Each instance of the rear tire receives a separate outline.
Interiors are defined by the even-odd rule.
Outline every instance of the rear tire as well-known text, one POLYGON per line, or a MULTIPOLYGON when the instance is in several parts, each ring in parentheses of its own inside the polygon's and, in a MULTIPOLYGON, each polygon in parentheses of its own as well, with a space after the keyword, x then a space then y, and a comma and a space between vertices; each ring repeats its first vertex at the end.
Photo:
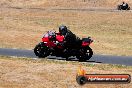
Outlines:
POLYGON ((87 57, 88 59, 88 60, 92 57, 93 53, 92 49, 90 47, 86 47, 89 49, 87 51, 89 52, 85 53, 89 55, 87 57))
POLYGON ((35 55, 39 57, 39 58, 43 58, 48 56, 49 55, 48 51, 49 51, 47 46, 44 46, 43 43, 39 43, 39 44, 35 46, 34 51, 35 55))
POLYGON ((92 49, 89 47, 85 48, 87 49, 82 49, 81 52, 83 52, 82 56, 81 53, 79 57, 78 55, 77 57, 79 60, 79 62, 85 62, 85 61, 90 59, 92 57, 93 53, 92 49))

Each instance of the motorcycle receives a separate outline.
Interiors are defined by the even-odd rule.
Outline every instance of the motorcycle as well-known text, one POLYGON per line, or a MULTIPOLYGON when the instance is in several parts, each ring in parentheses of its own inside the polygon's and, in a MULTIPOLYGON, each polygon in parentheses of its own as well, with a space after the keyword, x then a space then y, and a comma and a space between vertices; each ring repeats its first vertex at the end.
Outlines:
POLYGON ((125 5, 120 4, 122 5, 118 5, 117 8, 119 10, 130 10, 130 8, 128 4, 123 4, 125 5))
POLYGON ((65 58, 67 59, 65 60, 69 60, 69 57, 74 56, 76 56, 77 59, 79 59, 79 61, 84 61, 88 60, 92 57, 93 53, 92 49, 88 46, 94 41, 90 38, 92 37, 84 38, 83 38, 78 41, 77 41, 75 45, 71 46, 72 48, 65 47, 68 45, 65 43, 65 39, 64 36, 58 33, 52 31, 48 31, 42 38, 42 42, 41 42, 35 46, 34 51, 35 55, 39 57, 39 58, 43 58, 51 55, 52 56, 60 57, 65 58))

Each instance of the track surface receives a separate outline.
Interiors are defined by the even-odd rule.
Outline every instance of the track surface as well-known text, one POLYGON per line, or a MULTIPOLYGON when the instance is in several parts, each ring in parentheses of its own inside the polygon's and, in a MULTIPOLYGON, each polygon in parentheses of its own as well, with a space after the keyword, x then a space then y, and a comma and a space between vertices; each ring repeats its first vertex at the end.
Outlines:
MULTIPOLYGON (((91 63, 102 63, 115 64, 119 64, 123 65, 132 66, 132 57, 125 56, 127 57, 123 56, 117 56, 103 55, 93 55, 93 57, 88 61, 86 62, 91 63)), ((37 58, 34 54, 33 50, 26 50, 14 49, 10 49, 0 48, 0 55, 9 56, 25 57, 33 58, 37 58)), ((54 57, 49 56, 48 58, 50 59, 65 60, 64 58, 60 58, 54 57)), ((77 59, 73 59, 73 57, 71 61, 77 61, 77 59)))

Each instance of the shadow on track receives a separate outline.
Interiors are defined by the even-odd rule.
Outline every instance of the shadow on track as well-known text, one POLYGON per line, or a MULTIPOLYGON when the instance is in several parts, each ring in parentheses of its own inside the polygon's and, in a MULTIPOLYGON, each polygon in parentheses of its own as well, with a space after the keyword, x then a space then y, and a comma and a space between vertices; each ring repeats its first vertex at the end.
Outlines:
MULTIPOLYGON (((66 60, 66 58, 57 57, 53 56, 48 56, 47 59, 57 60, 70 61, 78 61, 79 63, 79 60, 78 59, 74 57, 70 57, 69 60, 66 60)), ((86 60, 88 61, 84 61, 82 62, 95 63, 101 63, 103 62, 99 62, 94 60, 86 60)), ((42 58, 41 57, 41 59, 42 59, 42 58)))

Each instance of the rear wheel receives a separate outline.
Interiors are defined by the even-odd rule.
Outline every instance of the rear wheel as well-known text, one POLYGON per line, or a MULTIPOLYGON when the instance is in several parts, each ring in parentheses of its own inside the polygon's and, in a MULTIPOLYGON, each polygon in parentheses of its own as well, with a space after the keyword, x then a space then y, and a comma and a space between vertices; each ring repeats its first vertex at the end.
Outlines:
POLYGON ((89 47, 87 47, 87 49, 86 56, 88 60, 92 57, 93 53, 92 49, 89 47))
POLYGON ((92 49, 89 47, 85 48, 84 48, 80 50, 80 55, 76 57, 80 60, 78 61, 82 62, 88 60, 92 57, 93 53, 92 49))
POLYGON ((39 58, 43 58, 48 56, 49 55, 48 51, 49 51, 47 46, 42 45, 42 43, 40 43, 37 45, 36 46, 34 49, 34 51, 35 55, 39 57, 39 58))

